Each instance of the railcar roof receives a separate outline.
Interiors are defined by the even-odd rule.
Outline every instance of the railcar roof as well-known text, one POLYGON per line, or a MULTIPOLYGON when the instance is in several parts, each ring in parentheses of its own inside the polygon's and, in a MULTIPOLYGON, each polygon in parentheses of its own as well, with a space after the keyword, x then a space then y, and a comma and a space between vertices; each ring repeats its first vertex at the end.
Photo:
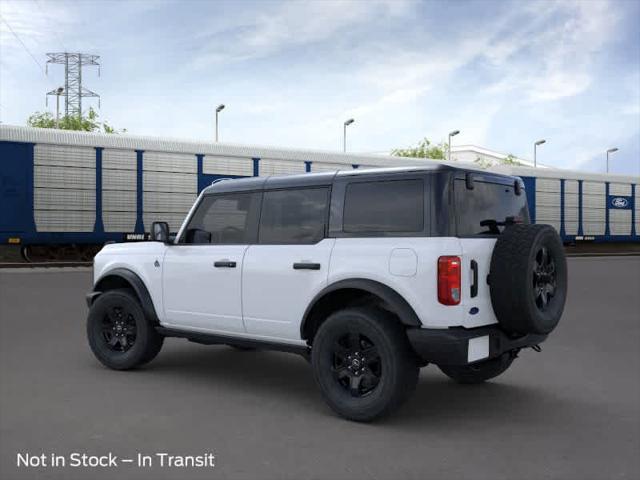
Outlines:
POLYGON ((377 167, 387 166, 391 160, 403 166, 420 166, 441 163, 436 160, 400 157, 387 155, 366 154, 266 146, 188 140, 165 137, 140 136, 128 134, 109 134, 28 127, 0 124, 0 141, 108 148, 115 149, 169 152, 173 153, 222 157, 257 158, 268 160, 285 160, 306 161, 349 165, 356 164, 377 167))

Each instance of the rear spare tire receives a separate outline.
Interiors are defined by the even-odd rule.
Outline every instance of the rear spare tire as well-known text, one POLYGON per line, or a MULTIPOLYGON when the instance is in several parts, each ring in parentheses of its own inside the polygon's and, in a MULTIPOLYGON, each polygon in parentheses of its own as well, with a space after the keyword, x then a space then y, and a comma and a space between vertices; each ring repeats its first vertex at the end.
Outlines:
POLYGON ((515 224, 507 227, 499 237, 493 251, 490 269, 490 293, 493 309, 498 320, 505 331, 518 334, 549 334, 557 325, 563 312, 567 291, 567 269, 565 253, 561 240, 555 229, 548 225, 515 224))

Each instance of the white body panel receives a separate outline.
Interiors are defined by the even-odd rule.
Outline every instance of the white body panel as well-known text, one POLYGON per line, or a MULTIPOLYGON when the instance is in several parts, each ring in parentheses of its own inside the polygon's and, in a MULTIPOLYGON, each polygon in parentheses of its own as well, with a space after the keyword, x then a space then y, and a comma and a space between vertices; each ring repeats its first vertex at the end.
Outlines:
POLYGON ((243 296, 242 300, 244 320, 248 333, 260 336, 267 336, 295 340, 300 340, 300 327, 305 311, 317 293, 326 287, 331 254, 336 239, 325 239, 315 245, 252 245, 248 248, 245 258, 242 283, 243 296), (293 263, 320 263, 320 270, 293 269, 293 263))
POLYGON ((164 311, 162 289, 162 266, 163 258, 168 247, 160 242, 140 242, 138 243, 122 243, 106 245, 94 258, 94 284, 113 270, 120 268, 129 270, 136 274, 145 284, 150 295, 156 312, 161 322, 163 321, 163 315, 164 311), (160 266, 155 266, 156 260, 160 266))
POLYGON ((168 248, 164 258, 162 289, 164 301, 164 324, 169 327, 202 330, 200 331, 245 333, 242 315, 241 285, 243 258, 247 247, 236 245, 175 245, 168 248), (235 267, 215 267, 214 263, 219 261, 235 262, 235 267))
POLYGON ((437 296, 437 265, 438 257, 444 255, 463 255, 460 240, 456 238, 435 237, 429 238, 411 237, 395 238, 337 238, 332 255, 328 281, 329 285, 343 280, 356 279, 372 280, 385 285, 394 290, 408 302, 422 322, 424 328, 444 328, 463 325, 465 321, 464 311, 461 306, 446 306, 439 303, 437 296), (410 252, 414 253, 416 259, 415 274, 411 275, 410 256, 410 252), (399 255, 398 250, 403 250, 399 255))
POLYGON ((376 281, 394 290, 407 301, 421 321, 423 328, 474 327, 496 323, 486 281, 495 239, 475 239, 406 237, 402 238, 350 238, 326 239, 314 245, 165 245, 153 242, 108 245, 96 256, 94 276, 96 281, 114 268, 126 268, 137 274, 147 286, 162 326, 178 329, 281 341, 288 343, 301 343, 300 328, 305 311, 312 301, 325 287, 342 280, 361 279, 376 281), (462 258, 461 304, 447 307, 439 303, 437 297, 437 261, 441 255, 456 255, 462 258), (478 296, 470 298, 472 280, 471 259, 478 263, 478 296), (292 269, 295 262, 320 264, 320 270, 292 269), (216 268, 213 263, 220 260, 236 262, 236 268, 216 268))

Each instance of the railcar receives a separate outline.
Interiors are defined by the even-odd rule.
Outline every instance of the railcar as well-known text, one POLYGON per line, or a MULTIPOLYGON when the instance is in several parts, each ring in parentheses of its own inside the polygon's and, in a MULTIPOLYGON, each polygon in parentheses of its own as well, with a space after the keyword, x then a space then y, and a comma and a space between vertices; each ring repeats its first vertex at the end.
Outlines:
MULTIPOLYGON (((217 179, 392 166, 418 166, 434 160, 260 147, 123 135, 103 134, 0 125, 0 244, 19 245, 27 258, 57 258, 73 254, 89 258, 106 242, 144 240, 152 221, 166 220, 175 233, 200 191, 217 179)), ((501 166, 492 169, 523 177, 533 222, 553 224, 565 242, 588 240, 599 242, 620 241, 640 241, 638 176, 598 175, 554 169, 535 169, 501 166)))
POLYGON ((532 222, 552 225, 560 234, 565 244, 584 241, 601 242, 640 242, 640 177, 608 174, 599 174, 547 168, 533 168, 513 166, 498 166, 491 170, 521 177, 524 182, 532 222))

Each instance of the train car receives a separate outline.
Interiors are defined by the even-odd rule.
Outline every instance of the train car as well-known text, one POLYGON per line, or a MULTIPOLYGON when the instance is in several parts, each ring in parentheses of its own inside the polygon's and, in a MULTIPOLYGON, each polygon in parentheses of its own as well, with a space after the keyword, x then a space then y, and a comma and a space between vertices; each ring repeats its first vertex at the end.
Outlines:
POLYGON ((490 170, 521 177, 524 182, 532 222, 553 225, 560 234, 565 243, 572 243, 584 241, 599 242, 640 242, 640 177, 608 174, 597 174, 550 168, 533 168, 513 166, 496 166, 490 170))
MULTIPOLYGON (((143 240, 152 222, 158 220, 168 221, 172 232, 177 231, 199 192, 217 179, 392 166, 417 166, 436 161, 377 155, 366 155, 259 147, 122 135, 104 134, 0 125, 0 244, 20 245, 26 258, 57 258, 67 255, 89 258, 106 242, 143 240)), ((533 222, 552 224, 567 243, 584 240, 600 242, 640 242, 638 177, 581 173, 555 169, 535 169, 522 167, 500 166, 490 170, 521 176, 524 180, 533 222)))
POLYGON ((172 231, 177 232, 189 209, 202 189, 218 179, 324 171, 370 167, 423 165, 430 161, 391 157, 257 147, 110 134, 104 134, 0 125, 0 244, 21 245, 25 257, 55 259, 74 250, 82 257, 90 258, 105 242, 142 240, 154 220, 168 221, 172 231))

